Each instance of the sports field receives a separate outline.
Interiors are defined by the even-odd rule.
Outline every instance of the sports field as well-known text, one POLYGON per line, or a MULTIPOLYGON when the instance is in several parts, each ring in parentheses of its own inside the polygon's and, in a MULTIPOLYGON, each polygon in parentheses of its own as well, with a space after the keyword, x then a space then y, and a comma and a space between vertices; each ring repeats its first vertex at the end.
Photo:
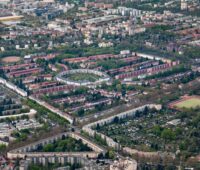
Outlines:
POLYGON ((200 98, 195 97, 191 97, 191 98, 186 99, 182 101, 176 103, 175 106, 179 108, 193 108, 200 107, 200 98))

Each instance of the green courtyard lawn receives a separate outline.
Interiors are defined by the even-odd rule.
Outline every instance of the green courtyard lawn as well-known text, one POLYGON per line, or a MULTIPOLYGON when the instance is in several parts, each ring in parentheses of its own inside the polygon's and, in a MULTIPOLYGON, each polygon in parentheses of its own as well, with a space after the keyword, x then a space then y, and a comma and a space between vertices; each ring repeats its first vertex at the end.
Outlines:
POLYGON ((37 152, 78 152, 87 151, 91 151, 93 150, 81 141, 83 140, 77 140, 71 137, 63 137, 63 138, 56 141, 52 143, 47 144, 43 146, 39 146, 36 150, 33 151, 37 152))
POLYGON ((66 76, 69 80, 76 81, 86 81, 93 82, 97 81, 100 77, 100 76, 94 74, 86 73, 74 73, 76 74, 66 75, 66 76))

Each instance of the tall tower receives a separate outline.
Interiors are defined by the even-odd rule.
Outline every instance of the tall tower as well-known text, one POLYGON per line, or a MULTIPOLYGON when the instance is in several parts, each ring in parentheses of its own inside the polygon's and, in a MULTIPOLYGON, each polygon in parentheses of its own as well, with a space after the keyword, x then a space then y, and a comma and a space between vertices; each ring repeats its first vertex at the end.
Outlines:
POLYGON ((188 7, 187 2, 186 0, 181 0, 181 10, 187 10, 188 7))

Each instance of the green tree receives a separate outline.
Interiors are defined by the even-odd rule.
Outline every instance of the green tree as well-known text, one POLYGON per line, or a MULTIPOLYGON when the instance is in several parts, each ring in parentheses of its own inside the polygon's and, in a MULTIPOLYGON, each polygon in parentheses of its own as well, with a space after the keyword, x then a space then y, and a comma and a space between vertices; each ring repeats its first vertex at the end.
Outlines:
POLYGON ((44 146, 43 149, 45 152, 53 152, 54 151, 54 147, 53 144, 48 144, 44 146))
POLYGON ((164 129, 161 134, 161 137, 165 139, 166 140, 174 140, 176 136, 175 134, 171 129, 167 128, 168 129, 164 129))
POLYGON ((161 136, 162 130, 160 126, 158 125, 157 125, 153 127, 152 131, 155 135, 160 136, 161 136))
POLYGON ((84 116, 85 112, 83 108, 80 109, 80 111, 79 109, 77 113, 79 114, 77 115, 81 117, 84 116))

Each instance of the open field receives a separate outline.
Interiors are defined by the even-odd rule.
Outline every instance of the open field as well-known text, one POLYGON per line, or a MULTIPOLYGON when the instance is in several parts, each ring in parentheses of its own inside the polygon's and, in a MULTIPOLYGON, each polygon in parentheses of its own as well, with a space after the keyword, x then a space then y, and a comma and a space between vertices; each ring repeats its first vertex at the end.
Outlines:
POLYGON ((21 60, 20 57, 14 56, 9 56, 11 57, 6 57, 2 58, 2 60, 1 61, 5 63, 12 63, 19 62, 21 60))
POLYGON ((170 107, 174 108, 173 107, 181 109, 182 108, 189 108, 187 109, 193 108, 200 107, 200 97, 196 96, 188 96, 190 97, 186 96, 188 97, 184 97, 180 100, 174 102, 170 104, 170 107))

